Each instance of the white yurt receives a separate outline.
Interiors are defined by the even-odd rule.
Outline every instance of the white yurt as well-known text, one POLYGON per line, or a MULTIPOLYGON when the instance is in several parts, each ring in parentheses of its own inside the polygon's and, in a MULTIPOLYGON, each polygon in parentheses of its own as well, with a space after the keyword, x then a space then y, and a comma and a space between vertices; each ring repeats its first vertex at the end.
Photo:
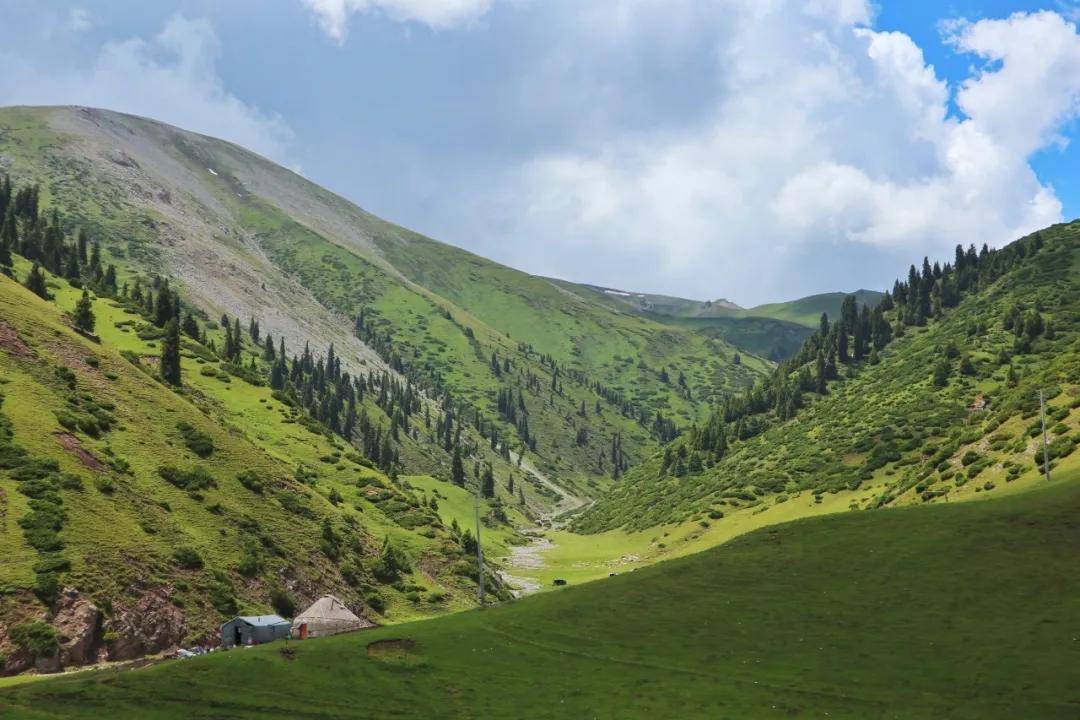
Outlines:
POLYGON ((352 612, 336 597, 329 595, 322 597, 292 620, 292 638, 297 639, 326 636, 371 627, 373 624, 359 617, 352 612))

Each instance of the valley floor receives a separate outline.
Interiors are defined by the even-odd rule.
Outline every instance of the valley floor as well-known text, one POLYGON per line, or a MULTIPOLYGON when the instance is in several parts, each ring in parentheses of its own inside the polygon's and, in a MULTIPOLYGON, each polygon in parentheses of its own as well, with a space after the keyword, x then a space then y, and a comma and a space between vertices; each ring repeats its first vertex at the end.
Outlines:
POLYGON ((711 550, 566 591, 545 593, 500 607, 291 645, 294 656, 282 654, 283 643, 165 664, 137 671, 100 671, 0 687, 0 717, 7 718, 345 718, 400 717, 569 718, 704 717, 711 718, 1075 718, 1080 710, 1079 577, 1074 563, 1080 548, 1080 472, 1071 468, 1037 489, 983 502, 939 504, 809 518, 755 531, 711 550))
MULTIPOLYGON (((531 543, 524 548, 514 547, 504 561, 510 582, 527 593, 552 589, 555 578, 578 584, 637 570, 649 565, 703 551, 758 529, 803 518, 862 510, 871 507, 877 496, 889 487, 885 477, 879 477, 854 491, 843 491, 816 496, 808 491, 782 498, 767 496, 758 504, 729 512, 719 519, 670 525, 639 532, 614 531, 585 535, 560 529, 525 529, 531 543)), ((1046 482, 1040 471, 1032 466, 1016 479, 1005 483, 1003 469, 997 466, 987 470, 984 477, 993 487, 986 491, 986 482, 969 484, 935 500, 936 504, 982 501, 1039 488, 1046 482)), ((1060 460, 1056 473, 1080 473, 1080 453, 1060 460)), ((911 491, 893 503, 900 506, 924 503, 917 492, 911 491)), ((1018 417, 1005 425, 1021 427, 1022 421, 1018 417)))

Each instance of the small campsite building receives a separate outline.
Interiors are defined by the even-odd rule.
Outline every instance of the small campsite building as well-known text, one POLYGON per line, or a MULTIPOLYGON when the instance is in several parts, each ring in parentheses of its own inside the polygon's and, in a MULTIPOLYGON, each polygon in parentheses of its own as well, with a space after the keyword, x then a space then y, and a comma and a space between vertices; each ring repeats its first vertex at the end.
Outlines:
POLYGON ((264 643, 289 637, 290 629, 289 621, 277 615, 263 615, 261 616, 239 616, 221 625, 221 643, 222 647, 244 646, 264 643))
POLYGON ((292 638, 297 639, 305 639, 311 637, 318 637, 353 631, 373 626, 373 624, 359 617, 352 612, 336 597, 328 595, 321 598, 293 619, 292 626, 292 638))

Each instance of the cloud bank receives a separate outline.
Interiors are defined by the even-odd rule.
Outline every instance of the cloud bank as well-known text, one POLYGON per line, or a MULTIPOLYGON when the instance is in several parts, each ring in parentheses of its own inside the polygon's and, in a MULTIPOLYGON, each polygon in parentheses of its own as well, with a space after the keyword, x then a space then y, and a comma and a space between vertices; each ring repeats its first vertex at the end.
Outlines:
POLYGON ((1041 183, 1029 164, 1034 152, 1065 142, 1060 132, 1080 114, 1080 39, 1074 26, 1053 12, 1013 15, 1004 19, 948 23, 945 40, 973 61, 971 74, 955 89, 939 78, 907 34, 873 30, 870 4, 851 1, 796 3, 733 0, 717 4, 715 14, 701 14, 701 3, 608 2, 608 24, 594 5, 567 26, 566 46, 553 52, 578 53, 564 82, 574 87, 586 67, 666 41, 676 63, 680 36, 706 33, 714 53, 710 71, 715 92, 700 120, 662 133, 608 129, 589 143, 532 157, 508 175, 502 199, 509 235, 527 251, 504 253, 507 260, 555 274, 574 268, 575 278, 637 289, 666 289, 703 297, 722 292, 755 301, 838 287, 836 265, 855 257, 877 260, 888 274, 868 279, 866 270, 849 282, 889 282, 899 259, 946 253, 957 243, 1001 243, 1062 219, 1062 206, 1051 186, 1041 183), (592 37, 584 58, 576 49, 592 37))
MULTIPOLYGON (((393 163, 356 162, 339 172, 340 151, 366 147, 346 133, 321 169, 339 187, 356 178, 358 203, 392 208, 392 218, 525 270, 618 287, 703 298, 725 296, 746 304, 859 286, 883 287, 923 254, 946 255, 956 243, 1000 244, 1063 218, 1056 190, 1032 170, 1033 157, 1065 148, 1080 111, 1080 37, 1072 21, 1055 12, 1021 13, 994 19, 942 21, 942 43, 970 66, 947 81, 909 35, 878 27, 868 0, 550 0, 502 2, 512 12, 490 13, 497 0, 302 0, 329 37, 344 43, 350 21, 366 15, 453 32, 491 14, 466 40, 493 52, 463 59, 460 44, 432 34, 407 39, 388 27, 387 46, 453 67, 458 74, 427 85, 421 70, 376 94, 370 85, 333 94, 307 118, 337 124, 350 92, 362 93, 364 106, 392 105, 426 118, 443 133, 406 135, 373 123, 369 135, 396 141, 393 163), (448 87, 467 102, 429 102, 448 87), (470 86, 470 70, 486 81, 470 86)), ((289 165, 291 148, 311 151, 318 143, 294 140, 286 121, 235 95, 218 73, 222 47, 209 21, 176 16, 155 33, 121 40, 97 40, 108 19, 79 10, 54 15, 45 47, 89 46, 88 62, 45 51, 15 35, 0 49, 0 104, 90 104, 145 115, 239 143, 289 165)), ((348 80, 351 67, 325 68, 348 80)), ((366 58, 362 52, 341 52, 341 58, 366 58)))

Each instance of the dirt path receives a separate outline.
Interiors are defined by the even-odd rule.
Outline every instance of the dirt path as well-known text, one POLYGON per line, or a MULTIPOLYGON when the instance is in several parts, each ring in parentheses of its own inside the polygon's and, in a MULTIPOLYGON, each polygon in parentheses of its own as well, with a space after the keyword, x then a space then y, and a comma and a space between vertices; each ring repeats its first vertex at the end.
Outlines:
MULTIPOLYGON (((543 536, 541 528, 531 528, 523 531, 530 538, 530 542, 526 544, 512 547, 510 556, 504 559, 507 567, 516 570, 537 570, 542 568, 546 565, 542 554, 555 546, 548 538, 543 536)), ((500 575, 504 581, 511 585, 515 597, 519 597, 536 592, 541 589, 540 583, 531 578, 513 574, 508 571, 502 571, 500 575)))
POLYGON ((511 555, 502 559, 508 569, 500 571, 500 577, 511 586, 514 597, 520 597, 539 591, 542 586, 534 579, 514 574, 514 570, 538 570, 545 567, 544 554, 555 547, 554 543, 544 535, 545 528, 560 529, 566 522, 555 520, 559 516, 587 505, 590 501, 573 494, 553 481, 538 469, 527 459, 511 451, 511 459, 522 470, 550 489, 558 494, 558 499, 551 509, 541 513, 541 523, 544 527, 520 528, 521 532, 530 539, 528 543, 511 547, 511 555))
POLYGON ((580 498, 556 483, 534 466, 528 458, 519 456, 515 451, 510 451, 510 459, 522 470, 558 495, 558 499, 552 509, 541 514, 541 522, 554 524, 554 518, 560 515, 579 508, 589 503, 586 499, 580 498))

